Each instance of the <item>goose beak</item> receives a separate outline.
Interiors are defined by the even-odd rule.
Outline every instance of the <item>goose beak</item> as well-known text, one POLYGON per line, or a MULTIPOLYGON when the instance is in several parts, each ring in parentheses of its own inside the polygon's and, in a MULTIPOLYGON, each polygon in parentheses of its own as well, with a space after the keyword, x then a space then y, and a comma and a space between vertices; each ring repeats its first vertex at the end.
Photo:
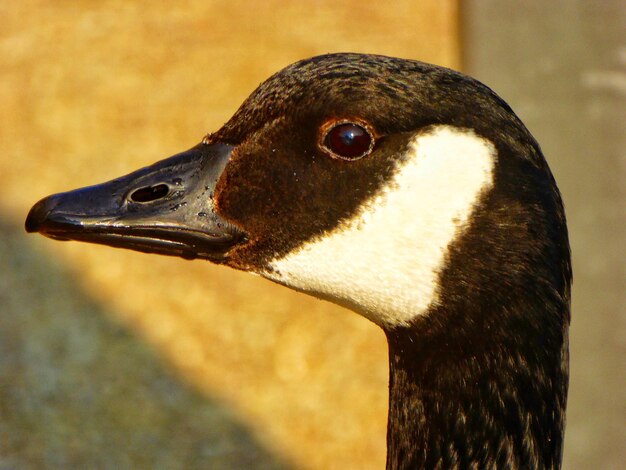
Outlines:
POLYGON ((214 196, 215 186, 229 159, 233 147, 219 143, 203 144, 127 175, 105 183, 53 195, 43 199, 33 206, 26 219, 25 228, 27 232, 37 232, 57 240, 74 240, 108 245, 149 253, 177 256, 187 259, 202 258, 223 263, 230 248, 242 241, 245 237, 242 232, 219 216, 215 211, 214 196))

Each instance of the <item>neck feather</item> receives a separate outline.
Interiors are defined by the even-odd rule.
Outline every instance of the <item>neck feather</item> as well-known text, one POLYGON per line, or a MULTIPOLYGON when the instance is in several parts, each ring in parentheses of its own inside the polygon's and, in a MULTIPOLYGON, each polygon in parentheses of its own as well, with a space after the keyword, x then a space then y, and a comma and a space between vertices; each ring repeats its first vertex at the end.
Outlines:
POLYGON ((387 331, 390 360, 390 392, 387 469, 447 469, 464 468, 551 469, 560 468, 567 387, 567 338, 565 330, 556 323, 542 325, 541 329, 513 324, 520 319, 503 311, 498 325, 487 322, 470 322, 467 315, 460 317, 451 312, 436 311, 410 326, 387 331))
POLYGON ((411 469, 463 469, 467 468, 558 469, 561 463, 568 378, 568 331, 570 312, 571 265, 565 217, 560 195, 535 143, 529 151, 543 163, 535 164, 533 159, 519 158, 520 152, 503 145, 498 146, 499 163, 495 177, 496 183, 474 210, 468 228, 448 248, 444 269, 439 274, 437 300, 424 312, 413 317, 409 324, 386 327, 390 357, 390 399, 388 429, 388 470, 411 469))

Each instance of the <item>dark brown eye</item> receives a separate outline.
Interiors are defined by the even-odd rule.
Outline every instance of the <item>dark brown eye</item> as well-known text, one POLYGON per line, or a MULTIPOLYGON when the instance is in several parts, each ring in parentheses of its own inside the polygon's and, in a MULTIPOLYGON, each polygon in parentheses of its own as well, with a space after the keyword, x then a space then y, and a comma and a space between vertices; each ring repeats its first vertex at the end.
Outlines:
POLYGON ((324 147, 334 156, 347 160, 357 160, 369 154, 373 148, 374 140, 372 135, 368 129, 362 125, 350 122, 344 122, 331 127, 324 138, 323 143, 324 147))

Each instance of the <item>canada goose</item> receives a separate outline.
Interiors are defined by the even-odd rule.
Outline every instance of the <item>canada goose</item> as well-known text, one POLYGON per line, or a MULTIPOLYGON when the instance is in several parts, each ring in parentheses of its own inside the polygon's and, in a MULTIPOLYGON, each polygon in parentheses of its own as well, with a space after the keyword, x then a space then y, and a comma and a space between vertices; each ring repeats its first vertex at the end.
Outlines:
POLYGON ((482 84, 460 73, 420 62, 372 55, 330 54, 301 61, 283 69, 258 87, 224 126, 187 151, 110 182, 44 198, 30 210, 25 229, 56 239, 85 241, 186 258, 201 258, 257 274, 290 287, 349 307, 382 327, 389 343, 390 383, 387 469, 429 468, 560 468, 568 377, 568 335, 571 274, 567 229, 560 194, 537 142, 504 101, 482 84))

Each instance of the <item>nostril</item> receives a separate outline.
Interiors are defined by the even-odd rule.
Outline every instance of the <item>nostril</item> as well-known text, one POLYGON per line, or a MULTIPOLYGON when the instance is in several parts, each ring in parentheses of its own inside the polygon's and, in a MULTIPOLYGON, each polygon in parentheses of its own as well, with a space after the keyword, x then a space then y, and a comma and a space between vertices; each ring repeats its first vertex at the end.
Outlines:
POLYGON ((134 202, 143 203, 151 202, 162 198, 168 195, 169 191, 169 186, 165 184, 161 183, 155 185, 142 187, 134 191, 129 195, 129 199, 134 202))

